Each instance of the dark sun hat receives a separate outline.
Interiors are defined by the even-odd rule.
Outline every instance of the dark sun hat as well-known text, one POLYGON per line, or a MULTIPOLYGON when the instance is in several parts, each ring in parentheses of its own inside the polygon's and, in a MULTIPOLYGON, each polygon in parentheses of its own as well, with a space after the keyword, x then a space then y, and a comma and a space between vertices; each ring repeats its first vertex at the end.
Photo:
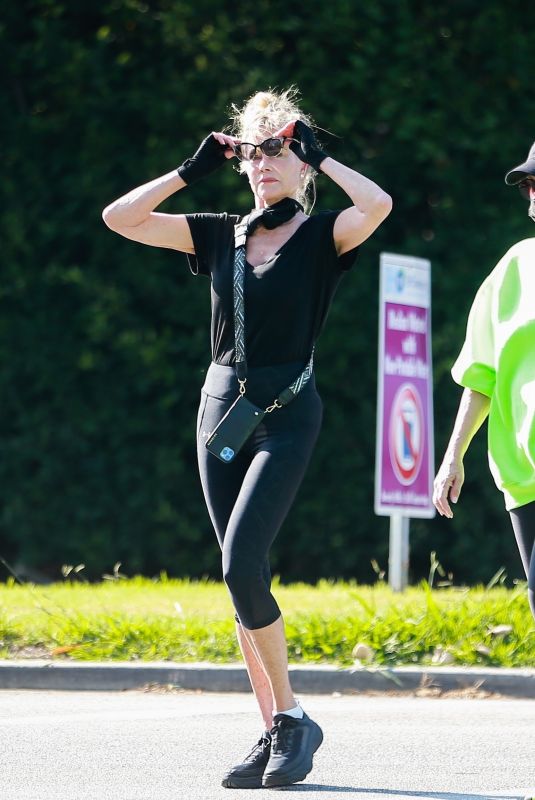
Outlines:
POLYGON ((511 185, 516 185, 526 178, 526 176, 531 175, 535 176, 535 142, 534 142, 528 154, 526 161, 515 167, 506 174, 505 179, 506 184, 511 185))

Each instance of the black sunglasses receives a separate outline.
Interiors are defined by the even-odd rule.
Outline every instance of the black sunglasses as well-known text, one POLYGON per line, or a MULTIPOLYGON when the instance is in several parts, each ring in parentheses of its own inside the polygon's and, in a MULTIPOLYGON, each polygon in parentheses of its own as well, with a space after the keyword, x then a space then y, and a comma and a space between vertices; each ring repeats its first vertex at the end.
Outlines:
POLYGON ((297 141, 289 137, 271 137, 258 144, 244 142, 234 145, 233 149, 235 154, 242 160, 251 161, 259 159, 261 156, 256 152, 259 151, 269 157, 275 157, 280 155, 286 141, 297 141))
POLYGON ((533 177, 524 179, 519 183, 517 185, 522 196, 527 199, 530 199, 530 189, 535 188, 535 176, 533 177))

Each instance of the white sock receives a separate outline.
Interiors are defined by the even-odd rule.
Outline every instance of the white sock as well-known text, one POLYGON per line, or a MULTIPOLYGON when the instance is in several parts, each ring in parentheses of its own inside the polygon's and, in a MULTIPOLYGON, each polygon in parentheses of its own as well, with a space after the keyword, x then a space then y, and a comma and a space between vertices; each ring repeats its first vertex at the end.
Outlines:
POLYGON ((297 719, 302 719, 304 715, 303 709, 297 700, 297 705, 294 707, 287 710, 281 711, 274 711, 274 716, 277 714, 282 714, 290 716, 297 719))

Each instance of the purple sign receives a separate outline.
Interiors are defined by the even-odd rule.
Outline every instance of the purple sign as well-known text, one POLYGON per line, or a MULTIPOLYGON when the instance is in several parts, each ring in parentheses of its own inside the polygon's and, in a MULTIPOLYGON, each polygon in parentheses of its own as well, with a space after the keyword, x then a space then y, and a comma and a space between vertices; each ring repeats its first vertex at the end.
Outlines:
POLYGON ((399 515, 411 517, 433 517, 435 512, 432 502, 433 450, 431 342, 430 331, 430 266, 428 261, 389 254, 381 254, 381 281, 377 426, 375 500, 375 512, 380 515, 399 515))

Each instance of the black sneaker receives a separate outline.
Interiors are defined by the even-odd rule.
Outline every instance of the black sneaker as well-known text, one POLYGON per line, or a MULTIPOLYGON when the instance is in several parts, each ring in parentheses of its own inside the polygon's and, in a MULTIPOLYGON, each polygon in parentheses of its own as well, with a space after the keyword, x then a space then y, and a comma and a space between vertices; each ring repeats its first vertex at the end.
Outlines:
POLYGON ((222 786, 226 788, 262 788, 262 777, 270 757, 271 735, 270 731, 265 731, 243 762, 233 767, 227 772, 222 781, 222 786))
POLYGON ((298 719, 282 714, 277 714, 274 718, 274 726, 271 731, 272 738, 270 758, 262 779, 262 786, 267 787, 288 785, 303 780, 312 768, 313 755, 323 741, 323 734, 320 727, 304 713, 303 719, 298 719))

